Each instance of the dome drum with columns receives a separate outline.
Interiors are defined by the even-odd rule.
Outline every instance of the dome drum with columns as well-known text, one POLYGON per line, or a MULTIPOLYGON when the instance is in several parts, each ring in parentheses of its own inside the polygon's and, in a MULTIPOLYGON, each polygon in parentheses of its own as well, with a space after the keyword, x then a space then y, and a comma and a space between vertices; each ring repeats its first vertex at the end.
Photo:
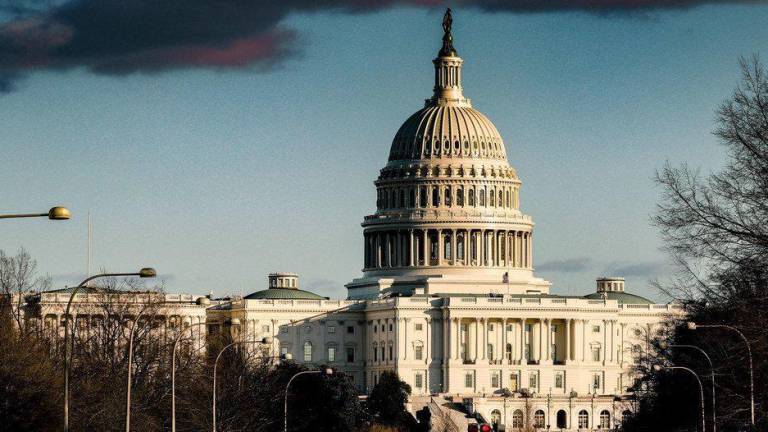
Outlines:
POLYGON ((533 276, 533 221, 520 211, 520 181, 515 170, 508 163, 503 139, 491 121, 473 107, 469 99, 463 97, 462 78, 462 61, 453 46, 453 38, 447 25, 440 52, 434 61, 435 81, 432 98, 426 100, 425 107, 410 116, 399 129, 392 143, 388 162, 375 183, 377 190, 377 212, 364 218, 364 277, 349 284, 351 298, 385 294, 389 287, 400 285, 402 293, 408 294, 415 287, 423 286, 426 278, 439 278, 444 285, 452 280, 467 286, 467 281, 477 281, 485 292, 493 286, 512 292, 548 292, 549 283, 533 276))

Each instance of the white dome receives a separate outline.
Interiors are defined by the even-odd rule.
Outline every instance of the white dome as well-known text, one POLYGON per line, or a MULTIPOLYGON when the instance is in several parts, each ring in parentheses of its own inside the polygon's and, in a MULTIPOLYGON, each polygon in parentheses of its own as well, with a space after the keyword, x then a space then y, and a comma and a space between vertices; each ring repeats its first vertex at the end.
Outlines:
POLYGON ((389 157, 389 161, 444 159, 484 159, 507 163, 503 141, 497 129, 487 117, 466 103, 460 104, 442 104, 434 103, 416 112, 405 121, 398 131, 392 143, 389 157))

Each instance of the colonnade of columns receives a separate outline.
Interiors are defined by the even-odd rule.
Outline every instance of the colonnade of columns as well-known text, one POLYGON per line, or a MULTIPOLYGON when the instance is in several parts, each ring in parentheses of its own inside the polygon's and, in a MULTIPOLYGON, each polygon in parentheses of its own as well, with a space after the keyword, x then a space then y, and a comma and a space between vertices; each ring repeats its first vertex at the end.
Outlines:
POLYGON ((532 268, 532 233, 528 231, 494 230, 490 229, 459 229, 435 228, 433 229, 415 229, 384 231, 371 231, 364 233, 365 255, 365 269, 438 266, 466 266, 532 268))
POLYGON ((446 343, 444 357, 448 359, 470 364, 486 363, 491 364, 546 364, 570 362, 574 363, 585 362, 605 365, 621 362, 620 351, 616 349, 621 337, 616 335, 618 325, 616 320, 608 320, 594 321, 583 319, 523 318, 476 318, 452 318, 444 323, 443 330, 446 343), (595 338, 588 335, 592 332, 591 326, 600 326, 600 341, 597 346, 598 359, 593 359, 592 344, 595 338), (491 326, 500 326, 500 330, 491 330, 491 326))

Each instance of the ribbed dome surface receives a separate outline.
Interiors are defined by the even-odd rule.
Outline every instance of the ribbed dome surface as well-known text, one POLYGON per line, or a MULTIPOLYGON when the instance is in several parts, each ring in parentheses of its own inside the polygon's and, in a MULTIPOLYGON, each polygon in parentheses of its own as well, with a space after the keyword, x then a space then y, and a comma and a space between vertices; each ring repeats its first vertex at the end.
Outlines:
POLYGON ((487 117, 467 104, 430 104, 409 117, 398 130, 392 144, 389 159, 390 161, 403 160, 418 160, 448 158, 492 159, 507 162, 503 141, 497 129, 487 117))

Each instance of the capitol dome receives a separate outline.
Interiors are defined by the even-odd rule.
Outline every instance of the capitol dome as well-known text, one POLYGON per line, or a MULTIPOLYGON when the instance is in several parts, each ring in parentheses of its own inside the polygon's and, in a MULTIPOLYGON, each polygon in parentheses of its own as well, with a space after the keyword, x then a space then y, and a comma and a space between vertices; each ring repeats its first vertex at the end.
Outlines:
MULTIPOLYGON (((350 298, 364 298, 391 293, 407 294, 422 289, 427 278, 439 278, 446 284, 455 283, 455 289, 466 289, 469 279, 478 292, 502 288, 510 292, 547 292, 549 283, 533 276, 533 220, 520 211, 520 181, 514 168, 509 164, 503 139, 494 124, 464 96, 462 85, 462 60, 453 45, 450 13, 444 23, 443 45, 433 62, 435 70, 432 94, 421 109, 409 116, 400 127, 393 138, 388 159, 375 182, 377 193, 376 212, 363 220, 364 242, 363 278, 347 285, 350 298)), ((443 286, 443 292, 454 288, 443 286)))

